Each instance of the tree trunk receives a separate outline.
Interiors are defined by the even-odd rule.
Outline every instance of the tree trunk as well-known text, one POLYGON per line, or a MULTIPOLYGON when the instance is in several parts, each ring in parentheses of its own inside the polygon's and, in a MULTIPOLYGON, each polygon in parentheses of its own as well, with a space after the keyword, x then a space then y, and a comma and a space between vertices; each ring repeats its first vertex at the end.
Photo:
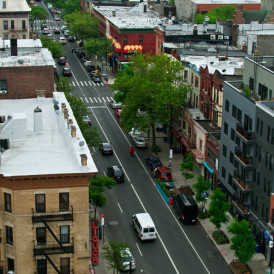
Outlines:
POLYGON ((152 127, 151 125, 152 135, 152 147, 155 151, 156 156, 157 155, 156 144, 156 138, 155 127, 155 123, 153 123, 152 127))

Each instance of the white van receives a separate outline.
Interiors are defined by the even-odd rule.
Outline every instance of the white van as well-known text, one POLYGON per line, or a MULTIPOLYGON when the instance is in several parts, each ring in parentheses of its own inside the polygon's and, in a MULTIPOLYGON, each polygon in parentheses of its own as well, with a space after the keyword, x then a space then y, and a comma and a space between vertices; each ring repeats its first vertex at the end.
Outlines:
POLYGON ((132 216, 132 224, 133 228, 137 231, 138 237, 142 240, 152 240, 157 238, 157 232, 153 221, 149 213, 139 213, 132 216))

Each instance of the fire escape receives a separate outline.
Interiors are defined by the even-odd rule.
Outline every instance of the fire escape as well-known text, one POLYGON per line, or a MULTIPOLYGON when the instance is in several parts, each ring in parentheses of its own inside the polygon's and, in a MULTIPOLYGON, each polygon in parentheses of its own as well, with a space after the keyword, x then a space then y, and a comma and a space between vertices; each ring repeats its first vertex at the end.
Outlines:
POLYGON ((54 240, 53 242, 48 242, 48 241, 44 244, 40 244, 34 243, 34 256, 39 256, 43 255, 52 266, 58 274, 62 271, 56 266, 60 264, 57 260, 57 255, 60 260, 60 258, 58 255, 68 253, 74 253, 74 247, 73 238, 67 243, 62 243, 61 239, 56 234, 53 223, 56 222, 62 222, 73 221, 73 208, 72 205, 70 211, 62 212, 58 211, 40 212, 39 213, 32 209, 32 223, 43 223, 47 230, 52 236, 54 240))

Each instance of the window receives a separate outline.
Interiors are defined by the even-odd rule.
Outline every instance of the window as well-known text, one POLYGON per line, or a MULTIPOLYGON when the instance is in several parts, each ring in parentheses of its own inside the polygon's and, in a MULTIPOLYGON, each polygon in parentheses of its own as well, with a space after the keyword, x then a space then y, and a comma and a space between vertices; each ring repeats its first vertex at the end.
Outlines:
POLYGON ((264 181, 263 188, 264 193, 266 193, 266 177, 264 177, 264 181))
POLYGON ((260 172, 258 170, 257 175, 257 184, 259 187, 260 183, 260 172))
POLYGON ((191 84, 195 83, 194 82, 194 75, 195 74, 191 73, 191 84))
POLYGON ((269 163, 269 152, 266 152, 265 157, 265 167, 268 167, 269 163))
POLYGON ((13 245, 13 228, 8 226, 6 226, 6 243, 10 245, 13 245))
POLYGON ((199 80, 199 79, 196 75, 195 77, 195 87, 198 88, 199 80))
POLYGON ((232 108, 232 115, 235 119, 236 117, 237 109, 235 105, 233 105, 232 108))
MULTIPOLYGON (((267 193, 268 197, 270 197, 271 191, 271 186, 270 181, 268 181, 267 186, 267 193)), ((273 215, 273 217, 274 217, 274 216, 273 215)))
POLYGON ((26 35, 24 33, 22 36, 23 39, 26 39, 26 35))
POLYGON ((223 146, 223 156, 226 157, 227 155, 227 148, 224 144, 223 146))
POLYGON ((267 207, 265 209, 265 218, 268 218, 269 216, 269 211, 267 207))
POLYGON ((239 109, 237 109, 237 119, 240 123, 242 119, 242 111, 239 109))
POLYGON ((253 173, 254 182, 256 182, 256 177, 257 173, 256 168, 254 168, 253 173))
POLYGON ((270 135, 271 129, 269 125, 267 128, 267 141, 270 141, 270 135))
POLYGON ((22 20, 22 29, 25 30, 26 30, 26 21, 24 20, 22 20))
POLYGON ((4 34, 4 40, 8 40, 9 39, 9 35, 8 34, 4 34))
POLYGON ((11 20, 11 29, 14 30, 14 20, 11 20))
POLYGON ((70 272, 70 258, 68 257, 66 258, 60 258, 60 268, 62 269, 60 269, 62 274, 69 274, 70 272))
POLYGON ((199 141, 199 148, 201 152, 203 148, 203 142, 200 138, 199 141))
POLYGON ((36 237, 37 245, 42 245, 46 244, 46 228, 44 227, 38 227, 40 228, 36 228, 36 237))
POLYGON ((7 258, 8 269, 10 272, 10 270, 14 271, 14 260, 10 258, 7 258))
POLYGON ((260 121, 260 119, 258 117, 257 119, 256 132, 259 133, 260 121))
POLYGON ((70 242, 69 227, 70 226, 66 225, 64 226, 60 226, 60 239, 61 243, 68 243, 70 242))
POLYGON ((40 259, 38 260, 37 261, 37 274, 47 274, 47 259, 40 259))
POLYGON ((269 170, 272 170, 273 164, 273 157, 274 156, 270 155, 269 166, 269 170))
POLYGON ((5 209, 5 211, 10 212, 12 212, 11 201, 11 194, 7 193, 4 193, 5 209))
POLYGON ((227 136, 228 132, 228 125, 225 121, 224 123, 224 132, 227 136))
POLYGON ((62 211, 68 211, 69 209, 69 193, 59 193, 59 210, 62 211))
POLYGON ((139 44, 142 45, 143 43, 143 36, 141 34, 139 37, 139 44))
POLYGON ((5 79, 0 79, 0 90, 7 90, 7 80, 5 79))
POLYGON ((46 209, 45 208, 45 194, 36 194, 35 197, 35 206, 36 212, 40 213, 44 213, 46 209))
POLYGON ((6 20, 3 21, 3 26, 4 30, 8 30, 8 21, 6 20))
POLYGON ((128 43, 128 37, 126 36, 124 36, 123 40, 123 44, 127 45, 126 44, 128 43))
POLYGON ((223 166, 222 168, 222 176, 225 180, 226 174, 226 170, 223 166))
POLYGON ((237 135, 236 137, 236 143, 239 147, 240 143, 240 139, 237 135))
POLYGON ((261 213, 262 218, 264 215, 264 209, 265 211, 264 207, 264 203, 262 204, 261 213))
POLYGON ((260 135, 262 136, 263 131, 263 127, 264 123, 262 119, 261 121, 260 130, 260 135))
POLYGON ((258 154, 258 146, 256 142, 255 147, 255 158, 257 158, 258 154))
POLYGON ((216 156, 213 151, 209 148, 208 149, 208 157, 215 166, 216 163, 216 156))
POLYGON ((254 193, 252 193, 251 200, 251 206, 254 207, 254 193))
POLYGON ((184 70, 184 80, 187 81, 188 79, 188 70, 184 70))
POLYGON ((258 160, 261 161, 261 155, 262 157, 261 151, 261 147, 259 146, 258 156, 258 160))
POLYGON ((255 209, 256 211, 258 207, 257 202, 257 195, 255 198, 255 209))
POLYGON ((231 140, 234 141, 235 141, 235 131, 232 127, 231 129, 231 140))
POLYGON ((228 179, 228 183, 231 187, 232 185, 232 175, 230 173, 228 179))
POLYGON ((230 151, 230 158, 229 159, 232 164, 233 164, 234 155, 232 151, 230 151))
POLYGON ((250 77, 249 80, 249 87, 251 91, 254 91, 254 79, 250 77))

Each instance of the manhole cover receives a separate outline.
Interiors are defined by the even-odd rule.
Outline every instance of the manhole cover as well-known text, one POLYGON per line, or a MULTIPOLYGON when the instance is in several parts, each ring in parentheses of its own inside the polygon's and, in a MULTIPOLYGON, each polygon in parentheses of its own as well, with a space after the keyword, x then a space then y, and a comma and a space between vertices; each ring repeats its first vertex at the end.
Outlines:
POLYGON ((110 220, 109 225, 114 225, 112 226, 117 225, 118 225, 118 221, 111 221, 110 220))

